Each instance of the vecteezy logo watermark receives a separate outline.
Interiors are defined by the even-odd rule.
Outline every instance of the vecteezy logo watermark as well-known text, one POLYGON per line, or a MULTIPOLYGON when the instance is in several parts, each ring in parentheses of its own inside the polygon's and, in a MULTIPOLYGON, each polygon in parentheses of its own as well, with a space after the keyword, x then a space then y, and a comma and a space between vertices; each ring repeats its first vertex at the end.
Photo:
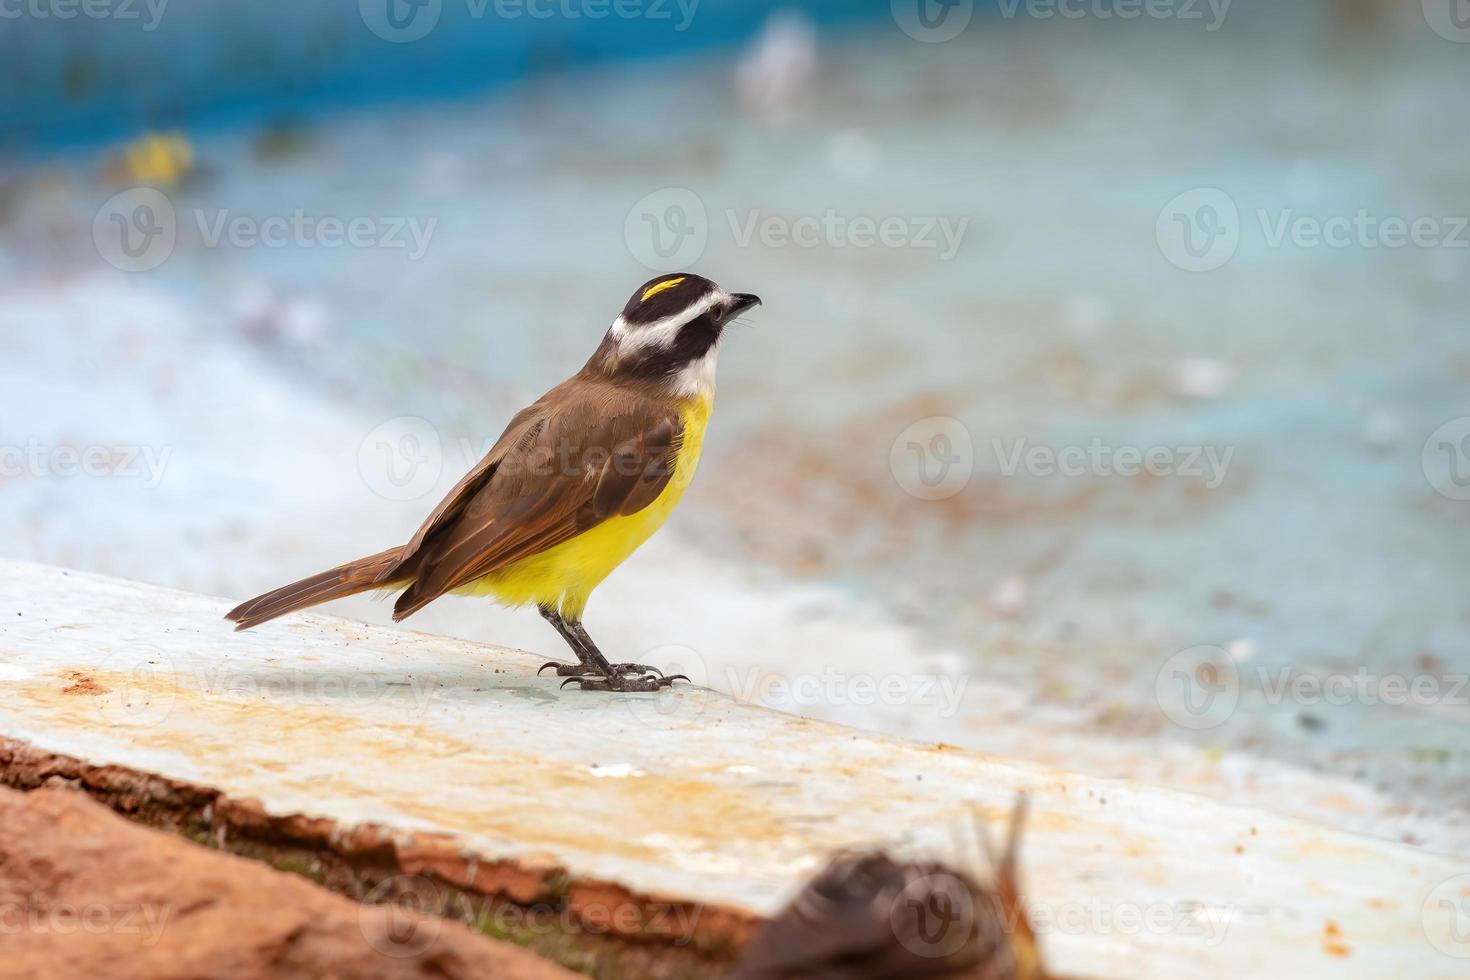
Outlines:
POLYGON ((142 22, 143 31, 152 33, 159 25, 170 0, 0 0, 0 20, 14 20, 23 19, 69 21, 79 17, 96 21, 142 22))
MULTIPOLYGON (((418 499, 436 490, 449 454, 467 470, 482 460, 499 441, 497 436, 443 440, 431 421, 417 416, 401 416, 383 422, 366 435, 358 445, 358 466, 361 477, 371 490, 386 499, 401 501, 418 499)), ((496 472, 506 476, 561 477, 582 481, 591 474, 610 472, 629 477, 652 477, 661 463, 636 454, 615 454, 606 446, 584 444, 574 439, 542 440, 499 461, 496 472)), ((684 486, 692 477, 688 472, 668 475, 672 486, 684 486)))
POLYGON ((143 646, 120 649, 106 656, 92 673, 82 673, 73 678, 77 692, 95 696, 98 714, 113 727, 125 729, 150 728, 163 723, 170 715, 176 700, 178 673, 172 660, 158 648, 143 646))
POLYGON ((952 957, 974 939, 989 944, 997 933, 1012 937, 1020 934, 1023 921, 1038 935, 1174 935, 1212 947, 1224 941, 1230 924, 1240 916, 1237 908, 1189 902, 1120 902, 1102 894, 1057 904, 1027 899, 1011 904, 993 893, 976 892, 964 878, 948 871, 938 870, 909 879, 889 907, 889 924, 895 938, 909 953, 926 958, 952 957))
POLYGON ((1237 917, 1238 911, 1229 907, 1205 906, 1194 903, 1153 902, 1145 904, 1112 901, 1102 896, 1093 895, 1084 900, 1055 904, 1029 900, 1025 906, 1030 923, 1038 935, 1172 935, 1202 940, 1205 946, 1214 947, 1224 941, 1229 925, 1237 917))
POLYGON ((962 33, 971 21, 974 11, 974 0, 891 0, 890 6, 892 17, 901 30, 911 38, 926 43, 941 43, 952 39, 962 33))
POLYGON ((1161 710, 1169 720, 1183 728, 1199 730, 1217 727, 1225 722, 1234 712, 1240 697, 1240 678, 1234 659, 1226 650, 1218 646, 1200 645, 1180 651, 1167 659, 1157 672, 1155 679, 1155 699, 1161 710))
POLYGON ((1470 43, 1470 0, 1421 0, 1423 15, 1431 30, 1444 39, 1458 43, 1470 43))
POLYGON ((978 925, 975 901, 968 884, 954 874, 940 871, 924 875, 909 881, 894 899, 889 911, 890 927, 901 945, 914 955, 929 958, 951 957, 972 939, 978 925))
MULTIPOLYGON (((1277 209, 1258 208, 1254 211, 1262 242, 1266 248, 1396 249, 1408 247, 1424 249, 1470 249, 1470 216, 1407 216, 1377 214, 1363 207, 1350 213, 1325 215, 1302 214, 1291 208, 1277 209)), ((1166 259, 1183 270, 1197 272, 1212 271, 1225 265, 1236 253, 1243 231, 1238 207, 1231 197, 1219 188, 1199 188, 1177 195, 1158 214, 1155 231, 1158 245, 1166 259)))
POLYGON ((409 261, 416 261, 426 253, 438 222, 436 216, 425 219, 409 216, 360 216, 344 219, 330 215, 312 215, 299 208, 290 214, 258 218, 246 215, 232 215, 228 209, 214 210, 194 209, 193 213, 200 239, 206 248, 217 248, 222 242, 236 248, 338 248, 406 250, 409 261))
POLYGON ((162 483, 172 452, 172 447, 126 445, 50 445, 32 436, 24 445, 0 445, 0 480, 28 477, 37 479, 86 477, 138 480, 144 489, 155 489, 162 483))
POLYGON ((157 268, 173 253, 177 238, 177 219, 172 202, 160 191, 146 186, 123 191, 108 199, 97 212, 93 224, 93 241, 101 257, 116 268, 128 272, 141 272, 157 268))
POLYGON ((1030 444, 1025 437, 1012 440, 1008 447, 1005 440, 997 437, 990 441, 1002 476, 1011 477, 1023 470, 1033 477, 1134 477, 1144 474, 1157 477, 1173 477, 1199 480, 1207 490, 1217 489, 1225 480, 1234 452, 1233 445, 1223 449, 1213 446, 1112 446, 1095 437, 1086 445, 1053 446, 1042 444, 1030 444))
MULTIPOLYGON (((1128 21, 1140 19, 1203 22, 1206 31, 1213 32, 1223 25, 1232 0, 998 0, 999 13, 1003 19, 1070 20, 1091 19, 1128 21)), ((896 24, 910 37, 926 43, 940 43, 957 37, 969 25, 974 13, 974 0, 891 0, 891 12, 896 24)))
POLYGON ((1224 941, 1229 925, 1238 915, 1238 909, 1192 903, 1155 902, 1151 903, 1118 902, 1097 894, 1082 900, 1055 904, 1029 900, 1009 908, 993 894, 976 896, 960 877, 939 870, 910 880, 889 908, 890 925, 899 943, 916 956, 938 958, 952 956, 974 938, 986 938, 997 925, 1010 937, 1018 934, 1022 914, 1037 935, 1172 935, 1192 939, 1212 948, 1224 941), (991 924, 983 928, 982 919, 991 924))
POLYGON ((197 234, 197 245, 206 248, 338 248, 404 250, 411 262, 426 254, 439 221, 436 217, 315 215, 298 208, 288 214, 261 217, 233 213, 228 209, 190 208, 183 223, 172 201, 157 188, 137 187, 112 196, 99 210, 93 221, 93 241, 104 261, 125 272, 143 272, 159 267, 173 254, 182 232, 197 234))
MULTIPOLYGON (((674 31, 683 32, 690 27, 700 0, 464 0, 467 17, 476 21, 491 17, 501 20, 548 20, 552 19, 601 21, 610 18, 670 23, 674 31)), ((389 42, 408 43, 422 39, 437 27, 443 10, 443 0, 359 0, 359 12, 364 23, 373 34, 389 42)))
POLYGON ((1306 707, 1385 706, 1395 708, 1452 707, 1458 709, 1470 706, 1470 675, 1379 673, 1361 665, 1349 671, 1334 669, 1310 669, 1293 665, 1275 666, 1259 665, 1246 671, 1234 655, 1223 647, 1204 645, 1178 652, 1165 661, 1155 678, 1155 699, 1167 718, 1181 727, 1197 730, 1218 727, 1232 716, 1248 686, 1253 700, 1268 705, 1289 704, 1306 707))
POLYGON ((967 674, 949 675, 893 673, 877 674, 845 671, 829 666, 820 673, 778 673, 757 669, 740 671, 728 668, 725 688, 739 701, 786 710, 820 706, 921 708, 927 717, 951 718, 957 716, 970 679, 967 674))
POLYGON ((1071 20, 1090 18, 1100 20, 1170 20, 1186 22, 1202 21, 1207 32, 1213 32, 1223 24, 1232 0, 999 0, 1000 15, 1007 20, 1023 17, 1042 20, 1057 18, 1071 20))
POLYGON ((1239 243, 1240 225, 1238 211, 1234 202, 1224 191, 1217 188, 1197 188, 1178 195, 1165 205, 1157 217, 1155 231, 1157 244, 1162 254, 1173 264, 1186 271, 1203 272, 1220 268, 1234 255, 1239 243))
POLYGON ((1470 960, 1470 872, 1442 880, 1429 892, 1421 906, 1421 922, 1426 938, 1439 952, 1451 957, 1470 960))
POLYGON ((580 899, 574 903, 565 900, 541 902, 526 906, 452 888, 424 875, 396 875, 359 894, 358 927, 368 945, 386 957, 401 958, 420 956, 434 948, 446 918, 491 935, 513 935, 528 945, 537 938, 606 935, 659 937, 676 948, 688 945, 696 936, 703 906, 650 899, 580 899))
POLYGON ((360 671, 346 674, 286 668, 276 669, 246 668, 220 665, 185 673, 184 678, 196 688, 201 696, 221 699, 238 704, 266 701, 320 704, 349 704, 394 703, 404 715, 423 713, 433 696, 428 681, 416 675, 402 677, 360 671))
POLYGON ((442 12, 442 0, 359 0, 359 13, 364 23, 370 31, 381 39, 394 43, 408 43, 422 39, 436 27, 442 12))
POLYGON ((433 698, 430 682, 420 677, 362 671, 347 674, 296 669, 217 664, 204 668, 181 668, 164 651, 147 646, 121 648, 109 654, 92 669, 72 671, 66 693, 93 698, 96 712, 109 724, 120 729, 152 728, 164 723, 170 716, 181 691, 196 693, 199 699, 244 704, 266 701, 302 704, 389 703, 405 716, 425 712, 433 698))
POLYGON ((634 204, 625 218, 624 237, 631 254, 639 263, 652 270, 660 272, 677 271, 694 265, 706 248, 709 232, 708 216, 703 201, 693 191, 686 188, 665 188, 646 195, 634 204))
POLYGON ((703 656, 691 647, 680 644, 665 644, 650 650, 638 661, 669 676, 683 674, 689 681, 688 686, 676 681, 677 687, 656 693, 630 693, 620 698, 640 721, 652 727, 665 730, 687 727, 696 721, 708 708, 709 700, 700 692, 689 689, 709 687, 709 669, 703 656))
POLYGON ((439 914, 445 903, 445 897, 434 881, 422 876, 397 875, 384 880, 367 893, 358 909, 358 927, 365 940, 379 954, 392 958, 404 958, 420 956, 429 950, 437 940, 443 926, 439 914))
MULTIPOLYGON (((971 219, 934 215, 850 215, 830 208, 820 213, 794 216, 769 214, 759 209, 744 210, 728 209, 722 214, 733 245, 741 249, 757 245, 764 248, 930 250, 943 262, 953 258, 960 249, 971 219)), ((690 267, 703 255, 710 237, 711 225, 706 207, 697 194, 686 188, 665 188, 642 197, 626 214, 624 230, 625 241, 634 258, 648 268, 662 273, 690 267)))
POLYGON ((911 496, 924 500, 935 501, 950 498, 963 491, 970 481, 974 467, 974 446, 968 429, 956 418, 936 416, 918 420, 901 431, 890 448, 889 470, 900 487, 911 496))
POLYGON ((1470 416, 1450 420, 1434 430, 1424 444, 1421 454, 1421 464, 1424 475, 1432 488, 1446 498, 1459 501, 1470 501, 1470 416))
POLYGON ((358 466, 361 477, 370 490, 386 499, 400 502, 418 499, 434 490, 443 471, 444 457, 442 444, 437 428, 426 419, 416 416, 401 416, 386 421, 375 428, 364 437, 358 448, 358 466))

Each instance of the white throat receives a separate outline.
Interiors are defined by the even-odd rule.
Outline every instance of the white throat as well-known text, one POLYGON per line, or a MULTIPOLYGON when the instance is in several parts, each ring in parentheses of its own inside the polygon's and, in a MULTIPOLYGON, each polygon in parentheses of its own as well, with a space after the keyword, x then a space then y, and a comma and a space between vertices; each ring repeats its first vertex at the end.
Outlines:
POLYGON ((712 348, 702 357, 683 366, 670 380, 670 392, 679 397, 712 397, 715 390, 716 371, 718 346, 712 348))

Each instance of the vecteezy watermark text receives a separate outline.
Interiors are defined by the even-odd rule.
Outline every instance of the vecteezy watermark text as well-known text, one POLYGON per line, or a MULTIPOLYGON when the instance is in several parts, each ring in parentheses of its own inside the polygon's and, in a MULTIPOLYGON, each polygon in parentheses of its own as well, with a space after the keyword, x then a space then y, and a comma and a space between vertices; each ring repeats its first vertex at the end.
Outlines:
POLYGON ((1042 20, 1058 19, 1071 20, 1089 19, 1130 21, 1139 19, 1202 22, 1207 32, 1212 32, 1222 26, 1233 0, 997 0, 1003 19, 1028 18, 1042 20))
POLYGON ((944 216, 886 216, 880 218, 844 215, 830 208, 821 214, 795 217, 767 215, 757 208, 743 214, 731 208, 724 213, 736 247, 746 248, 754 241, 770 249, 792 246, 799 248, 912 249, 937 250, 939 259, 948 261, 958 252, 969 223, 969 217, 954 219, 944 216))
POLYGON ((1238 910, 1227 906, 1207 906, 1197 903, 1153 903, 1117 902, 1108 896, 1094 895, 1076 901, 1053 903, 1025 899, 1012 905, 993 894, 977 894, 956 875, 943 869, 912 878, 892 899, 888 919, 896 937, 907 950, 926 959, 950 956, 977 939, 988 943, 997 929, 1011 936, 1021 933, 1023 916, 1030 929, 1041 935, 1172 935, 1210 948, 1223 942, 1230 924, 1238 918, 1238 910))
POLYGON ((756 246, 768 249, 909 250, 931 253, 943 262, 954 258, 962 246, 971 221, 966 216, 844 213, 832 207, 817 213, 789 215, 772 214, 759 209, 725 209, 722 222, 713 222, 703 200, 688 188, 664 188, 648 194, 636 202, 625 217, 624 239, 635 260, 654 271, 673 271, 694 265, 703 255, 712 234, 725 229, 736 248, 756 246))
POLYGON ((1224 939, 1236 912, 1230 908, 1208 907, 1186 902, 1120 903, 1095 895, 1085 900, 1053 904, 1030 900, 1025 905, 1031 925, 1038 934, 1085 935, 1173 935, 1201 940, 1204 946, 1218 946, 1224 939))
POLYGON ((1378 672, 1362 665, 1350 670, 1316 670, 1290 665, 1242 665, 1226 648, 1202 644, 1173 654, 1161 666, 1155 677, 1155 698, 1164 716, 1181 727, 1197 730, 1218 727, 1232 716, 1246 693, 1256 702, 1271 705, 1290 704, 1305 707, 1337 707, 1358 706, 1470 708, 1470 675, 1454 674, 1378 672))
POLYGON ((1388 215, 1365 207, 1337 213, 1305 213, 1293 208, 1256 208, 1253 212, 1254 222, 1243 221, 1237 202, 1221 188, 1200 187, 1175 195, 1156 216, 1155 234, 1159 250, 1170 263, 1186 271, 1205 272, 1221 268, 1234 257, 1244 236, 1257 233, 1261 244, 1270 249, 1449 249, 1470 249, 1470 215, 1388 215))
POLYGON ((704 908, 699 905, 652 900, 579 900, 575 905, 563 901, 524 906, 454 889, 422 875, 398 875, 383 880, 359 895, 358 925, 364 938, 374 950, 390 959, 421 955, 438 945, 444 919, 458 921, 488 935, 511 936, 521 943, 548 936, 574 936, 638 935, 648 938, 657 937, 678 948, 693 941, 704 908))
POLYGON ((1041 478, 1056 476, 1071 477, 1134 477, 1143 475, 1197 479, 1209 490, 1217 489, 1225 480, 1234 454, 1234 446, 1220 448, 1212 445, 1138 447, 1109 445, 1095 437, 1086 445, 1068 445, 1059 447, 1043 444, 1032 444, 1024 437, 1007 441, 997 437, 990 441, 1002 476, 1011 477, 1024 470, 1028 475, 1041 478))
POLYGON ((170 904, 89 902, 78 904, 57 902, 38 895, 29 898, 24 904, 0 902, 0 936, 28 933, 66 935, 118 935, 141 936, 141 946, 152 947, 158 942, 174 911, 170 904))
POLYGON ((189 208, 181 215, 168 195, 153 187, 138 187, 116 193, 100 207, 93 221, 93 241, 101 257, 114 267, 127 272, 149 271, 163 264, 173 254, 181 237, 192 235, 199 248, 376 249, 405 252, 407 260, 417 261, 428 251, 439 218, 402 215, 340 215, 313 213, 299 207, 283 214, 242 214, 227 208, 189 208))
POLYGON ((79 18, 96 21, 109 20, 124 22, 141 22, 142 31, 151 32, 158 27, 170 0, 0 0, 0 20, 15 20, 24 19, 70 21, 79 18))
MULTIPOLYGON (((467 18, 476 21, 491 18, 512 21, 523 19, 539 20, 600 21, 608 19, 635 20, 669 24, 675 32, 684 32, 691 24, 701 0, 462 0, 467 18)), ((437 27, 444 9, 444 0, 359 0, 359 11, 362 21, 373 34, 392 43, 410 43, 424 38, 437 27)))
POLYGON ((409 216, 361 216, 345 219, 331 215, 313 215, 299 208, 288 214, 259 218, 231 213, 227 208, 211 211, 193 209, 200 239, 206 248, 217 248, 221 242, 240 249, 262 246, 268 248, 358 248, 407 249, 407 259, 415 261, 425 254, 438 221, 435 216, 425 219, 409 216))
POLYGON ((52 445, 32 437, 23 445, 0 445, 0 479, 33 478, 113 478, 138 480, 144 489, 155 489, 161 484, 172 453, 171 446, 158 447, 143 445, 52 445))
MULTIPOLYGON (((1026 437, 1011 438, 991 437, 990 444, 997 468, 1002 477, 1011 478, 1021 473, 1038 478, 1124 477, 1146 476, 1197 480, 1208 490, 1216 490, 1225 482, 1235 451, 1235 446, 1196 445, 1112 445, 1095 436, 1090 442, 1061 445, 1033 443, 1026 437)), ((912 496, 926 500, 942 500, 964 491, 976 469, 975 446, 967 426, 956 418, 939 416, 924 418, 906 427, 895 440, 890 451, 889 467, 898 485, 912 496)))
POLYGON ((969 682, 969 675, 904 674, 896 673, 873 674, 844 671, 828 666, 819 674, 785 674, 755 670, 743 671, 727 667, 724 688, 740 701, 776 707, 849 706, 856 707, 918 707, 937 717, 953 717, 958 711, 969 682))
MULTIPOLYGON (((1213 32, 1223 24, 1233 0, 998 0, 999 13, 1003 19, 1068 20, 1093 19, 1103 21, 1166 20, 1203 25, 1206 31, 1213 32)), ((891 16, 900 29, 911 38, 926 43, 941 43, 952 39, 964 32, 973 18, 976 0, 890 0, 891 16)))
POLYGON ((163 725, 185 693, 194 699, 238 704, 263 703, 326 704, 394 704, 394 710, 406 716, 425 712, 435 696, 433 680, 425 676, 361 670, 338 672, 236 664, 193 668, 180 664, 157 647, 127 646, 111 652, 92 669, 74 672, 72 693, 92 699, 93 710, 110 725, 126 729, 142 729, 163 725))

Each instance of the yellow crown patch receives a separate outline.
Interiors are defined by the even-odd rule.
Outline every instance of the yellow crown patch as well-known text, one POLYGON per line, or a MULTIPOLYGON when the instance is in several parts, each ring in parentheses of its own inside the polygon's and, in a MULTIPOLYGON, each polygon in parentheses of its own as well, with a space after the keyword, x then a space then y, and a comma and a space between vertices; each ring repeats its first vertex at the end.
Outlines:
POLYGON ((659 293, 676 286, 684 281, 688 277, 678 277, 657 283, 647 288, 642 295, 640 302, 645 302, 659 293))

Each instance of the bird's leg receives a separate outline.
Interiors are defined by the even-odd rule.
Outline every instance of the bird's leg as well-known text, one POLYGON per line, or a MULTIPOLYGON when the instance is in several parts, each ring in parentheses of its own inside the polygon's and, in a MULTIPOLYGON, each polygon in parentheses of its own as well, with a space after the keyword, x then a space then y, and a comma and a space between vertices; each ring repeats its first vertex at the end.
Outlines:
POLYGON ((674 679, 689 679, 683 675, 665 676, 656 667, 640 664, 611 664, 601 653, 579 620, 569 620, 550 608, 541 607, 540 612, 559 632, 578 656, 579 665, 570 665, 553 662, 543 665, 542 670, 555 665, 557 675, 568 678, 563 685, 576 683, 582 690, 595 690, 629 692, 649 692, 672 686, 674 679))
POLYGON ((554 667, 558 676, 567 677, 606 677, 618 674, 628 674, 663 673, 652 666, 636 664, 611 664, 601 653, 578 621, 568 620, 551 607, 537 607, 543 617, 554 627, 573 650, 578 658, 578 664, 568 664, 552 661, 542 665, 538 672, 554 667))
POLYGON ((548 662, 538 669, 538 674, 550 667, 555 667, 557 676, 570 677, 588 675, 609 676, 612 672, 612 667, 594 646, 584 645, 580 636, 572 630, 570 625, 554 608, 547 606, 538 606, 538 611, 557 631, 572 649, 579 661, 577 664, 565 664, 555 661, 548 662))
MULTIPOLYGON (((581 642, 583 648, 593 652, 597 657, 604 659, 580 620, 566 621, 566 626, 581 642)), ((611 665, 613 671, 619 674, 655 674, 662 678, 663 672, 654 666, 643 664, 625 663, 611 665)))
POLYGON ((599 676, 589 674, 584 676, 568 678, 562 685, 575 684, 583 691, 652 692, 671 687, 676 679, 690 680, 684 675, 666 676, 656 668, 648 665, 631 663, 611 664, 602 655, 579 620, 568 620, 565 625, 580 639, 583 649, 596 658, 599 666, 606 665, 608 669, 599 676))

